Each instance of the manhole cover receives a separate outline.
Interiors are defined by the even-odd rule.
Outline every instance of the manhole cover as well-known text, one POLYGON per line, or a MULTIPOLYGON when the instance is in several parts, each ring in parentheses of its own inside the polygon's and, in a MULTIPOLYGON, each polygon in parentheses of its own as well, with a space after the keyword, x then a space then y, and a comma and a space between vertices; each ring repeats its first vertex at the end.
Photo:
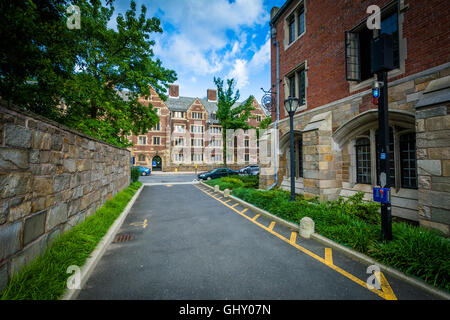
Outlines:
POLYGON ((115 243, 126 242, 134 239, 134 235, 132 234, 117 234, 113 242, 115 243))

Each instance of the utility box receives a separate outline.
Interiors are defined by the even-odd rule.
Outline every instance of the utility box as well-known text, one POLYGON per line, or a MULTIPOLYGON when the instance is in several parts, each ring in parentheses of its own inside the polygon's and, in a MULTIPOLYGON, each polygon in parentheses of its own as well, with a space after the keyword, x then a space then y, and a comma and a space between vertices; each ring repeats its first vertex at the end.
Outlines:
POLYGON ((385 203, 390 203, 391 201, 391 190, 388 188, 384 188, 374 187, 373 190, 373 200, 374 202, 385 203))
POLYGON ((381 34, 381 35, 371 40, 371 74, 376 73, 382 71, 388 71, 394 68, 393 40, 392 35, 388 34, 381 34))

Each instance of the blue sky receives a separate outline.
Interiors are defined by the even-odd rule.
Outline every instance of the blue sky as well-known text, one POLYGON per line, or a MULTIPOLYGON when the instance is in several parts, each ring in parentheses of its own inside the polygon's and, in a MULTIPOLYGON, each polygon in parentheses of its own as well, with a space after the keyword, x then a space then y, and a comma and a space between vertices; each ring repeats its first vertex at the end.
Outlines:
MULTIPOLYGON (((164 67, 176 70, 178 77, 177 84, 179 84, 181 96, 190 96, 202 98, 206 96, 206 89, 215 87, 213 80, 214 76, 224 79, 233 78, 237 81, 237 87, 240 91, 241 101, 253 94, 259 102, 263 94, 260 88, 269 89, 270 85, 270 48, 269 27, 270 9, 274 6, 281 7, 285 0, 172 0, 135 0, 139 11, 142 4, 146 5, 148 18, 154 16, 160 18, 164 33, 152 35, 156 43, 154 50, 155 54, 163 63, 164 67)), ((114 20, 118 13, 125 13, 129 6, 129 1, 123 0, 114 0, 115 11, 114 20)), ((116 23, 112 22, 111 27, 116 23)))

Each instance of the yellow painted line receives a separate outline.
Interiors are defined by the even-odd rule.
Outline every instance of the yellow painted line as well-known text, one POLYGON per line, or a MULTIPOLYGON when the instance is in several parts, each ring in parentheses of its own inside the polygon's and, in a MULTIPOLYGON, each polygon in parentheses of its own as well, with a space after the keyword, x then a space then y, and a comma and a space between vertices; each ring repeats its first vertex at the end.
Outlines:
MULTIPOLYGON (((375 288, 371 289, 367 287, 367 283, 363 281, 351 274, 337 266, 333 264, 328 264, 325 259, 317 255, 303 247, 298 245, 297 243, 293 243, 288 239, 281 235, 258 222, 256 220, 261 214, 257 214, 255 217, 251 218, 240 212, 237 209, 233 208, 225 202, 220 200, 213 196, 210 196, 236 212, 242 216, 280 239, 293 246, 302 252, 322 263, 344 276, 386 300, 398 300, 390 288, 391 292, 379 290, 375 288)), ((380 287, 383 289, 383 286, 380 287)))
MULTIPOLYGON (((229 200, 231 199, 228 200, 223 202, 224 204, 232 200, 229 200)), ((218 200, 217 197, 216 200, 218 200)), ((219 201, 220 201, 220 200, 219 199, 219 201)))
POLYGON ((167 187, 172 187, 174 185, 169 184, 167 185, 165 186, 167 187))
POLYGON ((273 221, 272 221, 269 226, 269 230, 273 230, 274 226, 275 226, 275 222, 273 221))
POLYGON ((248 208, 246 208, 241 211, 239 212, 242 214, 248 210, 248 208))
POLYGON ((297 233, 295 232, 291 232, 290 243, 293 244, 291 243, 296 243, 296 241, 297 233))
POLYGON ((390 299, 387 300, 397 300, 397 298, 394 293, 387 280, 382 272, 379 272, 375 271, 374 273, 381 287, 381 289, 390 299))
POLYGON ((235 204, 231 206, 233 208, 239 204, 240 203, 235 203, 235 204))
POLYGON ((331 248, 325 248, 325 258, 326 264, 333 265, 332 250, 331 248))

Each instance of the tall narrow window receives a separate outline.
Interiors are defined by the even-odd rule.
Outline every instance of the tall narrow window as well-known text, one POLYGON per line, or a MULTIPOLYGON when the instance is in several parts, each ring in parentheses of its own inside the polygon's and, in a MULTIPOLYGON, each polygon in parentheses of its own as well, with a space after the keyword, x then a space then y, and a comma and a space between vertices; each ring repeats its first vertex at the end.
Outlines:
POLYGON ((415 133, 408 133, 410 134, 405 134, 400 137, 400 141, 401 179, 401 186, 404 188, 410 188, 417 189, 417 178, 416 155, 416 150, 415 133))
POLYGON ((355 144, 356 150, 356 179, 357 183, 366 184, 371 184, 371 168, 370 145, 370 140, 367 138, 361 138, 356 141, 356 146, 355 144))
POLYGON ((305 31, 305 18, 304 9, 303 7, 299 10, 298 17, 298 36, 302 35, 305 31))
POLYGON ((299 140, 298 145, 298 175, 299 177, 303 177, 303 157, 302 146, 303 148, 302 140, 299 140))
POLYGON ((299 101, 299 105, 304 105, 306 104, 305 85, 305 69, 302 69, 302 70, 298 72, 299 84, 299 97, 298 95, 299 101))
POLYGON ((288 78, 289 84, 289 96, 292 97, 296 97, 295 82, 295 74, 293 75, 288 78))
POLYGON ((295 16, 292 16, 288 21, 289 43, 292 43, 295 39, 295 16))

